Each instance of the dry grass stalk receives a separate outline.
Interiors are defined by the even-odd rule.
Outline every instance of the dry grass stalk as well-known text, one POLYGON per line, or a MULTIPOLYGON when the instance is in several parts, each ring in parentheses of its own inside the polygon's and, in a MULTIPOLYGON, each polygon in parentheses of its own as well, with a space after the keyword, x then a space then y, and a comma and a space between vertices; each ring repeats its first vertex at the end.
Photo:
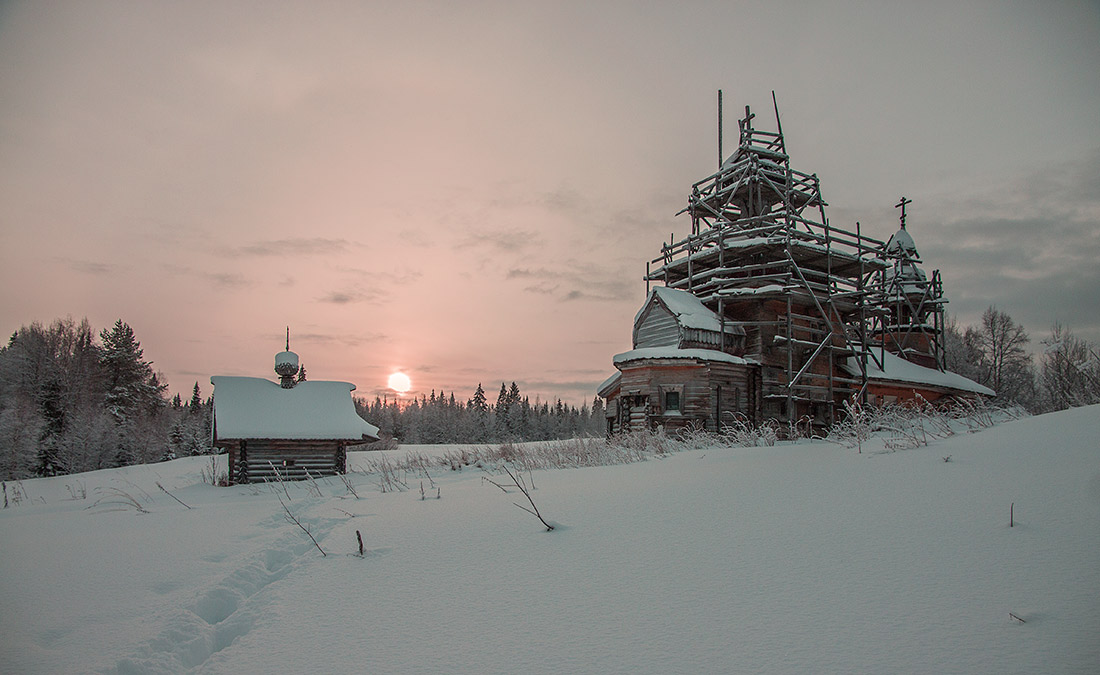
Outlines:
POLYGON ((322 556, 328 557, 327 555, 321 547, 308 528, 292 513, 280 497, 279 502, 283 507, 285 513, 285 517, 287 521, 298 526, 311 540, 317 549, 321 552, 322 556))
POLYGON ((181 501, 181 500, 171 493, 158 481, 154 484, 161 490, 166 494, 171 497, 176 501, 190 510, 193 508, 190 506, 181 501))
POLYGON ((530 509, 518 503, 513 502, 514 505, 529 513, 536 516, 548 531, 552 531, 556 528, 542 517, 528 490, 525 482, 521 474, 512 472, 507 466, 502 467, 512 480, 515 485, 523 494, 531 505, 530 509))

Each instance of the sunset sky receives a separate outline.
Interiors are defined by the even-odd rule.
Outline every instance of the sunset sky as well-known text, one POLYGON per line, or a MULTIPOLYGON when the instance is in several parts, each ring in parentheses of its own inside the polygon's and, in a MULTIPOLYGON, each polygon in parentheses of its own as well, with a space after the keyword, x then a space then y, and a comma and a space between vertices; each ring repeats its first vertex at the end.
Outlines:
POLYGON ((928 269, 941 269, 951 312, 965 326, 992 303, 1023 323, 1037 342, 1057 319, 1082 337, 1100 340, 1100 2, 803 3, 799 2, 596 2, 0 2, 0 332, 71 315, 104 329, 120 318, 129 323, 173 391, 187 395, 196 380, 207 395, 212 374, 270 376, 287 327, 311 379, 348 379, 363 396, 383 392, 392 371, 408 372, 415 392, 445 389, 465 401, 480 381, 493 399, 502 380, 516 381, 524 393, 581 405, 614 370, 610 357, 629 348, 632 320, 645 295, 644 267, 673 232, 680 239, 691 225, 682 209, 691 185, 716 168, 716 91, 724 90, 728 148, 745 105, 753 106, 759 128, 774 129, 771 93, 775 89, 793 168, 819 175, 831 222, 885 239, 897 228, 897 199, 912 198, 907 221, 928 269))

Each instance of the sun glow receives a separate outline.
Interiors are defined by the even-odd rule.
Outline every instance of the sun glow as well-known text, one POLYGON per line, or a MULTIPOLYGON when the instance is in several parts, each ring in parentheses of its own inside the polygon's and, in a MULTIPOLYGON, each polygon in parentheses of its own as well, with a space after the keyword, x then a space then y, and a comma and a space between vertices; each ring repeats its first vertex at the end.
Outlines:
POLYGON ((399 393, 404 393, 410 390, 411 386, 411 381, 408 375, 402 372, 395 372, 388 377, 388 387, 393 390, 399 393))

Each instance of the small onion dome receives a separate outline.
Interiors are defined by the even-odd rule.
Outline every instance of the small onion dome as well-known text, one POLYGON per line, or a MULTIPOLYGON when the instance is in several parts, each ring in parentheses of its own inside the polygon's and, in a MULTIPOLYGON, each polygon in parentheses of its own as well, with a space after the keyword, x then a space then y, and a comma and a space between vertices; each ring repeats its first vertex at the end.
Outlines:
POLYGON ((289 351, 283 351, 275 355, 275 371, 281 375, 283 370, 287 370, 292 373, 296 374, 299 367, 299 357, 295 352, 289 351))
POLYGON ((281 380, 280 384, 284 388, 292 388, 294 385, 294 376, 299 372, 299 358, 297 354, 288 350, 276 354, 275 359, 275 372, 280 376, 281 380))
POLYGON ((886 246, 886 252, 895 255, 902 254, 907 257, 913 258, 917 258, 918 255, 914 240, 906 229, 899 229, 890 239, 886 246))

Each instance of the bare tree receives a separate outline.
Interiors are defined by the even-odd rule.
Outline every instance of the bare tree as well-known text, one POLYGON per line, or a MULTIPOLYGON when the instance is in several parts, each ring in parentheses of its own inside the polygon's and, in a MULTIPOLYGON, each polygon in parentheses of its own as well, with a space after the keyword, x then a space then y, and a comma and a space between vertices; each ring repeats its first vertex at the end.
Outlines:
POLYGON ((1073 335, 1068 328, 1056 323, 1052 328, 1050 337, 1042 341, 1045 349, 1041 357, 1039 379, 1043 395, 1043 407, 1048 410, 1061 410, 1067 408, 1100 403, 1100 358, 1095 347, 1073 335))
POLYGON ((1033 404, 1035 399, 1035 381, 1031 354, 1025 350, 1030 340, 1024 328, 1013 320, 1008 314, 991 305, 983 314, 977 338, 982 360, 980 368, 984 375, 982 383, 992 388, 999 398, 1024 404, 1033 404))
POLYGON ((978 331, 971 327, 960 328, 955 317, 951 316, 945 321, 944 336, 945 366, 950 371, 964 376, 976 382, 982 382, 985 377, 982 367, 984 359, 979 343, 978 331))

